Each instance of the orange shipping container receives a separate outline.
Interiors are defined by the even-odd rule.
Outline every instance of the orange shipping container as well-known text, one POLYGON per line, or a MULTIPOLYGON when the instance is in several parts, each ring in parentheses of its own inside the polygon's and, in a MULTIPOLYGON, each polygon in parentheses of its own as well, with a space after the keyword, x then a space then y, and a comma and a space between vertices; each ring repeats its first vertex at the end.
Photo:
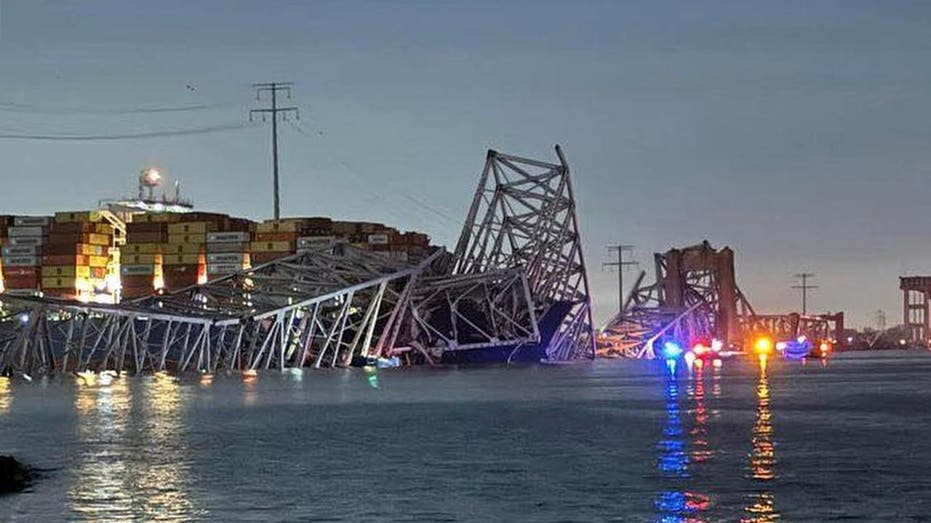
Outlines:
POLYGON ((295 241, 299 234, 295 232, 264 232, 264 233, 255 233, 255 241, 260 242, 295 241))

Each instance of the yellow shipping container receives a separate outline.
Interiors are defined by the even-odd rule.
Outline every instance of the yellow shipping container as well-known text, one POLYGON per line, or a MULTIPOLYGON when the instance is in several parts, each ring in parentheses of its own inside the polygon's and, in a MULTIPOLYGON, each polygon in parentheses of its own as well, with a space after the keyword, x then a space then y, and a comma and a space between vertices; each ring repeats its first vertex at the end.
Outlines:
POLYGON ((94 233, 88 234, 88 243, 95 245, 99 245, 103 246, 111 244, 111 238, 109 235, 94 233))
POLYGON ((205 244, 201 243, 170 243, 166 244, 162 244, 160 251, 165 254, 197 254, 205 252, 205 244))
POLYGON ((42 278, 57 277, 71 277, 90 278, 90 266, 83 266, 65 265, 63 266, 43 266, 41 269, 42 278))
POLYGON ((130 265, 149 265, 162 263, 162 255, 158 254, 125 254, 127 255, 122 255, 121 264, 130 265))
POLYGON ((276 241, 272 242, 251 242, 251 252, 285 252, 293 250, 292 243, 287 241, 276 241))
POLYGON ((198 254, 167 254, 163 256, 163 265, 195 265, 203 262, 203 256, 198 254))
POLYGON ((121 248, 121 252, 125 254, 155 254, 160 252, 159 248, 160 244, 156 243, 128 243, 121 248))
POLYGON ((205 244, 206 240, 206 233, 202 233, 198 234, 168 234, 168 243, 178 243, 201 244, 205 244))
POLYGON ((76 244, 77 255, 78 254, 90 256, 95 255, 103 255, 105 252, 105 248, 99 245, 81 244, 76 244))
POLYGON ((89 222, 98 222, 103 219, 99 211, 75 211, 73 212, 56 212, 54 216, 54 221, 58 223, 89 222))
POLYGON ((298 232, 305 220, 297 219, 284 219, 286 220, 271 221, 267 221, 256 225, 255 230, 258 233, 291 232, 298 232))
POLYGON ((89 256, 89 261, 88 263, 90 267, 106 267, 108 262, 108 256, 89 256))

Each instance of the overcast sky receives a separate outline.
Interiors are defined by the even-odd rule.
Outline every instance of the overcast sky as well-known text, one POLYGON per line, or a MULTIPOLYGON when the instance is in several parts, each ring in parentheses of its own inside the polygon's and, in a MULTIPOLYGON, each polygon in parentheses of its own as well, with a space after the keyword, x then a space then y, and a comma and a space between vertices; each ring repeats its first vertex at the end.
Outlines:
MULTIPOLYGON (((601 270, 608 243, 633 243, 636 257, 649 269, 652 252, 707 241, 736 250, 739 285, 759 312, 787 312, 800 306, 792 275, 801 271, 817 273, 809 305, 814 311, 846 311, 853 325, 871 325, 877 308, 887 311, 890 324, 902 321, 898 275, 931 273, 931 1, 679 2, 481 2, 67 1, 1 0, 0 11, 0 134, 56 134, 109 135, 247 123, 247 109, 259 106, 249 85, 264 81, 295 81, 292 103, 301 108, 300 130, 286 123, 281 130, 283 213, 378 221, 427 232, 438 242, 453 247, 488 148, 555 162, 552 145, 562 143, 572 167, 598 323, 616 311, 615 275, 601 270), (137 109, 206 105, 207 109, 151 113, 137 109)), ((258 126, 221 133, 128 141, 53 142, 0 139, 0 213, 38 213, 94 207, 98 200, 133 193, 136 172, 153 163, 183 180, 183 190, 200 208, 261 219, 271 215, 269 129, 258 126)))

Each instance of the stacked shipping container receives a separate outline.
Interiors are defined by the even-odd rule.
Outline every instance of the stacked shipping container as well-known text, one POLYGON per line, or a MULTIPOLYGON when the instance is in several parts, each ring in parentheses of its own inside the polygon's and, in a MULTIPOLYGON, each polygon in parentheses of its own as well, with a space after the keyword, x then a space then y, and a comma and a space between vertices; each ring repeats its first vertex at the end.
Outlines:
POLYGON ((89 300, 95 293, 106 289, 106 275, 110 252, 113 241, 113 229, 108 223, 103 223, 101 215, 96 211, 80 211, 76 212, 58 212, 49 226, 47 241, 43 250, 41 274, 41 288, 43 293, 48 296, 66 299, 80 299, 89 300))
MULTIPOLYGON (((322 242, 336 241, 350 243, 357 247, 398 259, 410 259, 426 255, 430 249, 428 236, 418 233, 404 233, 380 223, 335 221, 324 217, 292 218, 267 221, 259 224, 221 214, 194 212, 136 214, 126 226, 126 244, 120 249, 120 270, 123 299, 130 299, 148 295, 160 289, 172 291, 200 283, 310 249, 322 242)), ((48 295, 65 298, 78 298, 104 286, 109 252, 114 240, 112 228, 95 211, 56 213, 55 217, 0 217, 0 278, 7 291, 32 292, 44 291, 48 295)))
POLYGON ((206 253, 207 275, 209 281, 251 267, 250 246, 251 232, 247 231, 231 231, 207 233, 206 253))
POLYGON ((2 248, 7 245, 7 228, 12 221, 12 216, 0 215, 0 293, 5 290, 4 282, 3 261, 3 255, 2 248))
POLYGON ((137 298, 151 294, 156 290, 163 287, 163 263, 161 251, 161 245, 167 241, 167 232, 168 220, 172 219, 170 214, 151 214, 137 216, 135 221, 126 224, 126 243, 121 249, 121 271, 122 295, 124 299, 137 298))
POLYGON ((123 250, 123 265, 121 270, 123 281, 123 296, 127 298, 143 296, 161 288, 170 291, 205 282, 209 278, 217 277, 249 267, 249 245, 251 222, 221 214, 196 212, 183 214, 171 213, 155 213, 136 215, 131 223, 127 224, 127 243, 123 250))
POLYGON ((36 293, 40 290, 41 280, 40 271, 43 248, 46 241, 51 217, 43 216, 17 216, 12 218, 12 225, 7 226, 7 238, 2 250, 4 273, 4 286, 5 292, 27 293, 36 293))

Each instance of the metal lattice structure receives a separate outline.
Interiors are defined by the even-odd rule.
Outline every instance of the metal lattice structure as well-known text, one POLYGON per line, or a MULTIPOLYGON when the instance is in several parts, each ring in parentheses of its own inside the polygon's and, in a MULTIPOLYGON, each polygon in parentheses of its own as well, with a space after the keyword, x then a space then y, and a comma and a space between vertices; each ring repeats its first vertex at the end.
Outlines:
POLYGON ((560 164, 550 164, 491 152, 455 255, 439 250, 417 262, 401 262, 339 242, 323 243, 312 249, 202 284, 112 305, 86 303, 38 297, 3 295, 0 322, 0 372, 35 375, 104 370, 123 372, 168 371, 214 373, 222 370, 245 371, 260 369, 342 366, 396 356, 406 363, 432 363, 451 353, 497 348, 515 352, 524 346, 545 344, 545 357, 560 360, 594 355, 589 295, 567 163, 557 146, 560 164), (539 325, 543 317, 558 319, 558 327, 544 339, 539 325))
POLYGON ((489 151, 479 184, 454 254, 453 275, 478 274, 492 269, 524 267, 535 306, 541 314, 556 303, 569 304, 569 308, 547 349, 547 358, 554 360, 564 360, 595 356, 595 345, 588 280, 583 256, 569 167, 561 150, 557 145, 556 152, 560 163, 550 163, 489 151))
POLYGON ((622 310, 602 331, 601 342, 611 347, 611 355, 647 358, 654 358, 654 342, 665 335, 688 342, 716 338, 726 342, 738 343, 746 319, 755 315, 753 308, 737 286, 734 271, 733 252, 727 247, 717 251, 707 242, 682 249, 674 249, 654 255, 656 279, 651 285, 644 284, 645 272, 641 273, 622 310))
POLYGON ((726 345, 741 348, 748 337, 764 334, 784 340, 804 335, 813 340, 840 340, 843 329, 843 314, 801 315, 794 313, 778 315, 758 315, 736 283, 733 251, 726 247, 716 251, 707 241, 700 244, 654 254, 656 278, 653 284, 644 284, 645 273, 641 272, 621 311, 603 328, 599 339, 601 355, 643 358, 655 358, 655 342, 666 337, 691 345, 697 342, 708 343, 715 338, 726 345))

